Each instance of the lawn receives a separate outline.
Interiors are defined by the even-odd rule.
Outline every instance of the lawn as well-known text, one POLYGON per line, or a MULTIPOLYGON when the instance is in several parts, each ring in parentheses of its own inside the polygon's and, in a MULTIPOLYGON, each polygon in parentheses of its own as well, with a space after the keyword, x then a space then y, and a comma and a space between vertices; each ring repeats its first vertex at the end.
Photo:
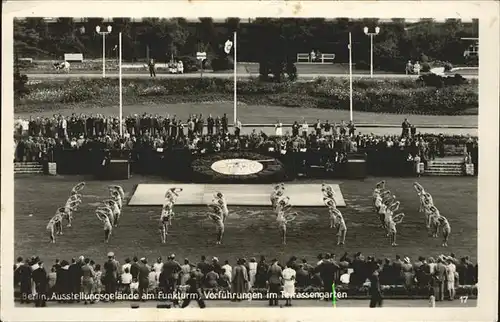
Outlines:
MULTIPOLYGON (((296 108, 275 106, 262 106, 239 104, 238 109, 238 117, 243 124, 274 124, 279 119, 282 123, 292 123, 296 120, 300 122, 305 118, 311 125, 318 119, 324 121, 337 122, 349 120, 349 110, 296 108)), ((189 103, 165 104, 156 104, 152 102, 148 104, 123 105, 123 111, 124 115, 149 113, 147 114, 176 115, 178 119, 186 120, 191 114, 203 114, 206 118, 209 114, 221 116, 226 112, 232 123, 233 113, 233 102, 225 102, 189 103)), ((359 124, 365 123, 374 124, 401 124, 404 118, 408 117, 410 122, 418 127, 420 125, 457 125, 475 128, 478 124, 478 115, 461 115, 457 116, 437 115, 412 115, 366 112, 354 111, 354 121, 359 124)), ((118 115, 118 102, 115 106, 106 106, 95 108, 80 106, 69 109, 34 111, 15 113, 15 117, 29 118, 31 116, 51 116, 55 113, 66 115, 85 113, 85 114, 98 113, 105 115, 118 115)))
MULTIPOLYGON (((371 195, 373 187, 380 178, 369 178, 364 181, 338 181, 348 207, 342 209, 348 229, 345 247, 336 246, 334 231, 328 228, 328 216, 325 208, 300 208, 301 216, 289 225, 288 245, 281 246, 273 215, 267 208, 231 208, 232 214, 227 221, 223 245, 214 246, 215 232, 213 224, 206 219, 206 207, 176 207, 176 215, 167 245, 160 244, 157 227, 160 211, 160 207, 134 207, 124 206, 120 226, 114 230, 109 244, 103 243, 103 228, 93 212, 99 202, 107 197, 107 186, 110 182, 97 181, 79 176, 20 176, 15 178, 15 256, 31 256, 36 254, 50 264, 55 258, 66 259, 81 255, 88 256, 100 262, 104 261, 107 251, 114 251, 120 261, 133 256, 145 256, 152 260, 158 256, 173 253, 181 260, 185 257, 198 262, 200 255, 215 256, 232 263, 240 256, 252 257, 261 255, 287 260, 292 254, 313 262, 319 252, 330 252, 340 256, 345 252, 352 254, 360 250, 365 255, 394 258, 396 254, 414 259, 418 256, 432 256, 453 252, 460 256, 469 255, 474 262, 477 258, 477 179, 468 177, 433 178, 429 177, 420 178, 419 182, 431 193, 438 208, 451 224, 452 232, 448 248, 441 247, 441 240, 428 237, 424 224, 423 215, 418 213, 418 199, 412 187, 413 178, 386 178, 388 188, 395 192, 406 215, 403 223, 398 226, 398 247, 391 247, 372 210, 371 195), (45 228, 48 221, 64 202, 72 185, 86 179, 87 185, 83 193, 83 203, 75 218, 72 228, 64 228, 64 236, 57 236, 57 244, 50 244, 45 228)), ((129 197, 138 183, 165 182, 160 178, 135 176, 128 181, 114 182, 122 185, 129 197)))

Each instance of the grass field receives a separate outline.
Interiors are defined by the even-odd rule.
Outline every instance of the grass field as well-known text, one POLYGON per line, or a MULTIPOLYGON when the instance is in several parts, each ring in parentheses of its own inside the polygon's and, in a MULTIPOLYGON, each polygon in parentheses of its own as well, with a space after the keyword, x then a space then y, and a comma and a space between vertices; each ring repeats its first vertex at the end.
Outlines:
MULTIPOLYGON (((342 210, 348 229, 345 247, 336 246, 335 232, 328 228, 328 216, 325 208, 301 208, 302 215, 289 225, 288 245, 281 246, 273 215, 267 208, 232 208, 233 213, 227 220, 223 245, 214 246, 215 232, 213 224, 205 218, 206 207, 176 207, 176 214, 167 245, 161 245, 157 229, 160 207, 132 207, 124 206, 120 225, 114 231, 109 245, 103 242, 103 228, 93 212, 100 200, 107 198, 107 186, 110 182, 97 181, 79 176, 35 176, 23 177, 15 178, 15 256, 38 255, 47 262, 52 262, 55 258, 66 259, 81 255, 88 256, 100 262, 104 261, 107 251, 114 251, 120 261, 133 256, 145 256, 152 260, 158 256, 175 253, 179 259, 186 257, 198 262, 200 255, 215 256, 232 263, 240 256, 249 257, 263 255, 286 260, 292 255, 306 258, 312 262, 319 252, 330 252, 342 256, 344 251, 352 254, 360 250, 364 255, 393 258, 397 254, 415 259, 418 255, 429 256, 453 252, 460 256, 469 255, 475 262, 477 254, 477 179, 468 177, 433 178, 429 177, 420 178, 419 182, 431 193, 442 214, 447 217, 453 229, 448 248, 441 247, 441 240, 428 237, 424 224, 423 215, 418 213, 418 199, 412 187, 413 178, 386 178, 388 188, 395 192, 406 215, 403 223, 398 226, 398 247, 391 247, 372 210, 371 195, 374 186, 381 178, 370 178, 363 181, 346 181, 338 182, 348 206, 342 210), (64 228, 64 236, 58 236, 56 244, 50 244, 45 228, 48 221, 65 201, 71 187, 83 179, 88 183, 83 192, 83 203, 75 218, 72 228, 64 228)), ((129 197, 138 183, 165 182, 160 178, 135 176, 128 181, 112 182, 122 185, 129 197)))
MULTIPOLYGON (((278 119, 283 123, 292 123, 296 120, 300 122, 304 119, 313 124, 317 119, 337 122, 349 120, 349 110, 293 108, 289 107, 245 105, 240 104, 238 108, 238 117, 243 124, 274 124, 278 119)), ((158 104, 151 103, 147 104, 123 105, 123 111, 124 115, 149 113, 147 114, 176 115, 178 119, 186 120, 191 114, 203 114, 206 118, 209 114, 222 116, 225 112, 232 123, 233 113, 233 102, 198 103, 158 104)), ((410 122, 418 127, 420 125, 459 125, 469 127, 474 127, 478 125, 478 115, 447 116, 425 115, 411 115, 365 112, 354 111, 354 119, 356 123, 385 124, 401 124, 404 118, 408 117, 410 122)), ((31 116, 51 116, 55 113, 66 115, 85 113, 85 114, 98 113, 105 115, 118 115, 118 104, 114 106, 104 106, 100 108, 88 108, 83 107, 66 109, 21 112, 15 113, 15 117, 29 118, 31 116)))

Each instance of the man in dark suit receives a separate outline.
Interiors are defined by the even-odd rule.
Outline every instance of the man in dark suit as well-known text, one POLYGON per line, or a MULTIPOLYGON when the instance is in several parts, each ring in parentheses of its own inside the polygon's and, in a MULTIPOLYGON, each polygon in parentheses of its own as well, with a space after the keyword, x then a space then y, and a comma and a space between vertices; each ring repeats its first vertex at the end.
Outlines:
MULTIPOLYGON (((94 287, 94 279, 95 275, 94 270, 90 263, 90 259, 89 258, 85 258, 84 260, 84 264, 81 268, 82 272, 82 289, 84 293, 84 294, 89 295, 93 293, 94 287)), ((88 303, 87 299, 85 299, 84 303, 86 304, 88 303)))
POLYGON ((38 264, 38 268, 32 272, 32 278, 35 285, 36 294, 35 307, 45 307, 47 298, 48 286, 48 278, 46 270, 43 266, 43 262, 40 261, 38 264))
POLYGON ((148 292, 148 288, 149 284, 148 277, 149 273, 151 270, 150 266, 147 263, 147 259, 145 258, 141 258, 141 263, 139 266, 138 282, 139 284, 139 298, 143 301, 145 301, 145 298, 143 298, 143 294, 148 292))
POLYGON ((214 120, 210 114, 207 119, 207 129, 208 135, 213 135, 214 131, 214 120))
POLYGON ((476 284, 478 279, 476 269, 477 271, 477 264, 475 267, 474 264, 469 260, 469 256, 465 256, 465 260, 464 264, 465 264, 467 268, 466 271, 465 284, 468 285, 474 285, 476 284))
POLYGON ((402 284, 402 268, 403 262, 401 259, 400 255, 396 255, 396 259, 393 263, 393 269, 394 279, 394 283, 398 285, 401 284, 402 284))
POLYGON ((458 275, 458 281, 459 285, 466 285, 467 266, 465 262, 465 258, 461 258, 461 259, 457 266, 456 264, 456 268, 458 275))
POLYGON ((374 271, 370 277, 370 288, 369 290, 371 298, 370 299, 370 303, 369 307, 372 308, 378 307, 382 307, 383 298, 382 295, 380 284, 379 276, 379 272, 380 266, 377 265, 376 269, 374 271))
POLYGON ((228 133, 228 119, 226 114, 225 112, 221 120, 221 122, 222 130, 224 134, 228 133))
POLYGON ((267 281, 269 289, 269 306, 277 306, 279 303, 279 298, 281 294, 282 274, 282 268, 278 264, 278 259, 273 259, 271 265, 268 270, 268 277, 267 281))
MULTIPOLYGON (((105 273, 104 274, 104 278, 105 294, 113 294, 117 291, 117 286, 119 270, 119 263, 115 259, 113 252, 108 252, 108 260, 104 264, 105 273)), ((111 301, 115 301, 114 296, 111 301)))
MULTIPOLYGON (((71 287, 69 274, 68 269, 69 271, 69 264, 66 260, 62 260, 59 267, 56 272, 56 282, 55 286, 56 292, 59 295, 66 297, 71 293, 71 287)), ((64 298, 58 302, 66 302, 68 298, 64 298)))
POLYGON ((81 268, 82 264, 79 259, 77 262, 75 258, 72 258, 72 263, 69 267, 68 272, 70 278, 71 288, 71 292, 74 294, 80 294, 81 290, 81 278, 83 274, 82 270, 81 268))
MULTIPOLYGON (((201 261, 197 264, 197 268, 200 270, 204 277, 211 269, 210 265, 206 260, 206 256, 204 255, 201 256, 201 261)), ((201 283, 203 284, 204 282, 202 279, 201 283)))
POLYGON ((130 272, 134 280, 138 278, 139 270, 139 265, 137 256, 134 256, 133 259, 133 263, 131 265, 130 272))
POLYGON ((14 287, 15 287, 19 284, 20 280, 19 272, 18 269, 25 264, 22 257, 18 257, 17 260, 16 264, 14 264, 14 287))
POLYGON ((272 263, 267 272, 267 283, 269 287, 269 306, 277 306, 279 303, 279 297, 281 294, 281 283, 283 270, 281 268, 278 264, 278 260, 273 258, 272 263))
POLYGON ((267 280, 267 275, 269 267, 264 256, 261 256, 260 260, 257 266, 257 270, 255 278, 255 287, 265 287, 267 280))
POLYGON ((409 121, 405 118, 402 124, 402 132, 401 137, 408 137, 409 135, 409 130, 411 125, 409 121))
MULTIPOLYGON (((163 285, 164 291, 167 294, 172 294, 175 292, 176 288, 179 278, 179 274, 181 270, 181 266, 175 259, 175 254, 171 254, 168 258, 167 262, 164 263, 163 268, 163 272, 159 275, 163 285)), ((177 300, 174 300, 174 305, 179 303, 177 300)))
POLYGON ((150 77, 156 77, 155 63, 154 59, 150 59, 148 63, 149 73, 150 73, 150 77))
MULTIPOLYGON (((321 263, 317 268, 320 275, 320 277, 323 282, 323 290, 324 292, 332 295, 332 285, 334 281, 336 275, 339 269, 339 267, 333 262, 329 253, 327 253, 321 263)), ((332 297, 325 297, 325 300, 328 300, 332 297)))
POLYGON ((196 125, 197 131, 197 132, 199 135, 203 135, 204 126, 204 122, 202 114, 201 113, 197 119, 196 125))
POLYGON ((201 289, 200 282, 197 277, 197 275, 195 272, 191 272, 190 277, 186 283, 187 287, 186 295, 187 295, 185 299, 183 299, 183 302, 181 307, 183 308, 187 307, 192 299, 196 299, 197 302, 200 308, 204 308, 206 307, 205 303, 203 299, 203 295, 201 289))
POLYGON ((20 288, 21 298, 21 303, 29 303, 30 301, 30 296, 32 292, 32 273, 31 268, 29 264, 29 260, 28 259, 17 269, 17 273, 19 277, 20 288))
POLYGON ((444 287, 446 271, 446 268, 443 261, 442 257, 439 257, 435 268, 434 277, 434 294, 436 301, 443 301, 444 299, 444 287))

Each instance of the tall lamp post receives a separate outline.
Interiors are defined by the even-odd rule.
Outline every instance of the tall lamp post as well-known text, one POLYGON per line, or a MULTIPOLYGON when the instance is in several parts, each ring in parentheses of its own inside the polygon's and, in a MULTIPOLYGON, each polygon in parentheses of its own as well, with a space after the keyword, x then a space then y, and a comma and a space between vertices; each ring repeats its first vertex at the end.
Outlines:
POLYGON ((368 27, 364 27, 364 33, 370 37, 370 77, 373 78, 373 37, 379 34, 380 30, 379 26, 375 27, 374 32, 370 32, 370 30, 368 27))
POLYGON ((101 27, 100 26, 96 26, 96 33, 103 36, 103 45, 102 62, 103 68, 102 73, 102 77, 105 78, 105 59, 106 53, 105 38, 112 30, 112 26, 108 25, 107 27, 107 31, 101 31, 101 27))

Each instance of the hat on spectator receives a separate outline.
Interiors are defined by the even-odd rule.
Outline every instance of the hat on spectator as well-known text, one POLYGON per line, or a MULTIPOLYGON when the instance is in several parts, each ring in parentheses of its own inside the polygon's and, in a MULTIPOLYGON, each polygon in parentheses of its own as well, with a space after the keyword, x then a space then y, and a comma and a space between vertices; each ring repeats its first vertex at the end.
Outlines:
POLYGON ((341 275, 340 279, 341 283, 345 284, 349 284, 350 280, 350 275, 346 273, 346 274, 341 275))
POLYGON ((409 257, 405 257, 404 260, 404 262, 409 264, 410 262, 410 258, 409 257))
POLYGON ((146 262, 146 258, 144 257, 143 257, 139 260, 144 263, 146 262))
POLYGON ((106 255, 109 257, 113 257, 114 255, 114 253, 112 252, 110 252, 106 255))
POLYGON ((218 258, 214 256, 212 259, 214 261, 218 261, 218 258))

